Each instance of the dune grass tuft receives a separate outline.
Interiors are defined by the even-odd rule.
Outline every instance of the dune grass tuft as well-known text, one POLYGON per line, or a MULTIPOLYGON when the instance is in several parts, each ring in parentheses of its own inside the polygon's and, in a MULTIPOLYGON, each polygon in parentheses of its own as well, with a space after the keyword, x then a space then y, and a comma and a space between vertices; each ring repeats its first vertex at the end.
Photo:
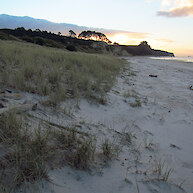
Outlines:
POLYGON ((109 160, 113 158, 114 157, 118 157, 118 156, 120 152, 120 148, 119 146, 114 144, 115 143, 110 142, 110 140, 106 138, 102 144, 102 153, 104 156, 105 160, 109 160))
POLYGON ((96 140, 88 134, 79 132, 74 128, 69 128, 69 127, 61 129, 53 127, 48 128, 45 124, 39 123, 39 126, 35 128, 26 123, 30 122, 26 116, 24 119, 24 115, 18 114, 14 111, 9 111, 0 115, 0 144, 4 152, 0 157, 0 189, 8 190, 11 186, 15 192, 15 190, 22 185, 28 182, 35 182, 42 178, 49 180, 48 172, 50 169, 68 165, 77 169, 85 170, 89 170, 95 158, 96 140))

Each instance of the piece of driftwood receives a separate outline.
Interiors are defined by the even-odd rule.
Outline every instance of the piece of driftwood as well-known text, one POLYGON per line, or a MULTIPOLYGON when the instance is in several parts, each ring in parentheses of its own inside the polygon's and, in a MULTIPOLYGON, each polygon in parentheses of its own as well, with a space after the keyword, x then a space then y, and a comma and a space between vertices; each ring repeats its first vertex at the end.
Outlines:
POLYGON ((4 104, 0 102, 0 108, 5 108, 4 104))
POLYGON ((170 147, 175 148, 179 150, 181 150, 181 148, 174 144, 170 144, 170 147))
POLYGON ((0 99, 1 98, 5 97, 6 98, 18 100, 21 99, 22 95, 19 93, 1 93, 0 95, 0 99))
MULTIPOLYGON (((72 128, 67 127, 62 125, 57 124, 47 120, 45 120, 41 118, 31 114, 28 114, 29 117, 35 118, 40 120, 54 127, 61 128, 59 129, 64 129, 68 131, 72 131, 72 128)), ((77 133, 88 137, 90 135, 88 133, 81 131, 75 130, 76 134, 77 133)))
POLYGON ((31 111, 34 104, 24 104, 20 105, 14 106, 3 108, 0 109, 0 114, 2 114, 8 111, 12 110, 16 112, 17 114, 29 111, 30 109, 31 111))
POLYGON ((153 77, 157 78, 159 76, 155 75, 149 75, 149 77, 153 77))

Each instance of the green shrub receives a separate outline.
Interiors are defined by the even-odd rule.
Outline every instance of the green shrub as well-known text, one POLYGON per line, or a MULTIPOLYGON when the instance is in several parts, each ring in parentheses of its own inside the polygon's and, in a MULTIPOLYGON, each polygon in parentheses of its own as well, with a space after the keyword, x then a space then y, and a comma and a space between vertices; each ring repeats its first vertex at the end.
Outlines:
POLYGON ((108 160, 108 159, 112 159, 113 157, 117 157, 119 153, 120 149, 118 148, 120 147, 111 142, 107 139, 105 139, 102 145, 102 152, 105 157, 104 158, 108 160))
POLYGON ((21 140, 22 135, 21 133, 22 121, 21 117, 17 117, 16 113, 13 111, 8 111, 2 114, 1 113, 0 120, 0 142, 3 141, 1 142, 11 143, 9 144, 15 143, 19 140, 21 140))
POLYGON ((66 48, 67 50, 72 51, 77 51, 76 47, 72 45, 68 45, 66 48))

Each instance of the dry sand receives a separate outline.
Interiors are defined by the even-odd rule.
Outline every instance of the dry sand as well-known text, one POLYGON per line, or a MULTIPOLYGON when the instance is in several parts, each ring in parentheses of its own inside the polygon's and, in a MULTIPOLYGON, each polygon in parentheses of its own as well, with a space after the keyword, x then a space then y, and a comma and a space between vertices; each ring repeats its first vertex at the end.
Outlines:
POLYGON ((170 193, 193 192, 193 90, 189 90, 189 86, 193 84, 193 63, 189 63, 174 61, 153 59, 146 57, 131 57, 126 59, 130 62, 130 67, 125 67, 117 79, 117 83, 107 95, 107 105, 101 105, 92 104, 83 99, 75 105, 73 100, 63 103, 63 107, 69 116, 64 117, 59 112, 52 116, 52 121, 58 122, 63 125, 78 125, 80 130, 88 132, 96 136, 99 147, 103 140, 107 137, 120 146, 122 150, 118 158, 109 163, 107 166, 101 165, 96 165, 90 172, 77 170, 67 167, 56 169, 49 172, 52 183, 41 181, 38 185, 40 192, 51 193, 106 193, 170 193), (126 143, 123 134, 127 132, 132 133, 132 144, 126 143), (148 76, 157 74, 157 78, 148 76), (167 173, 171 171, 168 180, 167 173), (165 181, 160 179, 165 177, 165 181))

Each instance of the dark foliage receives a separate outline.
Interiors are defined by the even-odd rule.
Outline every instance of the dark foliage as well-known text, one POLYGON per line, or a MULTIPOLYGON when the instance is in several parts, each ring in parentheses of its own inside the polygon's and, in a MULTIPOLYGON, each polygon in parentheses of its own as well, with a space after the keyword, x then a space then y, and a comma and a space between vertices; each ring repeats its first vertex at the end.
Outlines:
POLYGON ((38 37, 35 42, 36 44, 41 45, 45 45, 45 42, 43 38, 40 38, 38 37))
POLYGON ((68 45, 66 48, 67 50, 72 51, 77 51, 76 47, 72 45, 68 45))
POLYGON ((70 37, 75 37, 76 35, 76 34, 73 30, 69 30, 70 37))
POLYGON ((112 43, 106 36, 105 34, 99 32, 91 31, 82 31, 78 36, 78 38, 89 40, 87 39, 94 39, 98 41, 103 41, 107 43, 112 43))
POLYGON ((72 34, 70 35, 72 36, 64 36, 59 33, 57 34, 51 33, 53 32, 42 31, 39 29, 37 29, 33 31, 30 29, 26 30, 26 29, 22 27, 19 27, 15 29, 0 29, 0 39, 10 40, 19 39, 32 43, 35 43, 41 45, 59 48, 65 48, 71 51, 76 51, 76 50, 85 52, 94 53, 100 53, 109 52, 114 53, 114 49, 115 51, 118 47, 121 51, 125 51, 130 54, 136 56, 144 56, 148 55, 153 56, 175 56, 173 55, 175 54, 164 51, 159 50, 155 50, 150 47, 146 41, 141 42, 139 45, 119 45, 118 43, 110 44, 108 43, 112 43, 106 36, 105 34, 99 32, 91 31, 85 31, 81 32, 78 36, 78 38, 74 37, 72 37, 76 34, 71 30, 68 32, 72 34), (105 42, 102 47, 98 41, 100 41, 105 42), (93 43, 97 44, 98 42, 98 46, 93 47, 93 43))

